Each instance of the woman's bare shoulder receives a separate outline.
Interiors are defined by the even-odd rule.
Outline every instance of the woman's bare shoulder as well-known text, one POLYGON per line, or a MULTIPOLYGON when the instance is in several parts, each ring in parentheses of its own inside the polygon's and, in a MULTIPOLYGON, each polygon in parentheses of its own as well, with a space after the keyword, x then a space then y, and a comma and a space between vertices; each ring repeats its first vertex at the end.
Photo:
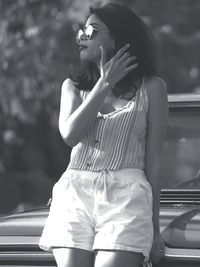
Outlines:
POLYGON ((161 78, 157 76, 154 76, 150 78, 145 80, 145 87, 149 98, 151 99, 153 98, 155 102, 156 100, 157 99, 161 97, 166 97, 167 95, 167 86, 164 80, 161 78))
POLYGON ((79 91, 75 85, 75 84, 71 78, 68 78, 64 80, 62 84, 62 91, 66 91, 64 92, 70 94, 74 94, 78 96, 79 96, 79 91))

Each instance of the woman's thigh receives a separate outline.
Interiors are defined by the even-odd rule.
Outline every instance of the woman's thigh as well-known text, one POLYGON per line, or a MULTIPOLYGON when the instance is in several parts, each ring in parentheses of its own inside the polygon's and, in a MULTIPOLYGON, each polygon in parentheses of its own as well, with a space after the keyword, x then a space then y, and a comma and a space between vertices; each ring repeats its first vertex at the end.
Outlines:
POLYGON ((93 267, 94 265, 94 253, 86 250, 74 248, 55 248, 57 247, 53 248, 53 254, 54 256, 58 267, 93 267))
POLYGON ((143 253, 138 253, 126 251, 121 251, 117 250, 113 251, 103 250, 99 250, 96 255, 95 262, 95 267, 138 267, 142 262, 144 258, 145 257, 141 254, 143 253))

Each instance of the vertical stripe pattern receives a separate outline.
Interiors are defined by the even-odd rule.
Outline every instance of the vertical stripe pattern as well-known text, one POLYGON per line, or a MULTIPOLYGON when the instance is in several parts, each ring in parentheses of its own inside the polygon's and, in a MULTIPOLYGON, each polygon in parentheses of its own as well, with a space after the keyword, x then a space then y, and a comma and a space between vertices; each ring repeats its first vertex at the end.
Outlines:
MULTIPOLYGON (((67 168, 79 169, 91 171, 98 171, 106 169, 109 170, 117 170, 125 168, 133 168, 144 169, 144 163, 147 125, 148 99, 146 89, 143 83, 141 87, 136 93, 136 96, 123 107, 120 109, 107 114, 102 114, 99 112, 95 121, 90 130, 83 140, 72 149, 70 162, 67 168)), ((86 92, 81 91, 80 94, 83 101, 88 96, 86 92)))

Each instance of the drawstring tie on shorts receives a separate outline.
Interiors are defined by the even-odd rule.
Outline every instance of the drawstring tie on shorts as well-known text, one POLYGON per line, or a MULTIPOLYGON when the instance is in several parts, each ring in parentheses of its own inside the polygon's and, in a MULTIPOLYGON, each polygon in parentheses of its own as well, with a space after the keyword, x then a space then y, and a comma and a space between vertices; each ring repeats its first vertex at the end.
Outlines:
POLYGON ((109 171, 105 170, 102 170, 97 177, 96 177, 94 181, 95 185, 95 195, 98 199, 99 202, 105 204, 109 204, 108 198, 107 181, 107 175, 110 174, 112 176, 109 171))

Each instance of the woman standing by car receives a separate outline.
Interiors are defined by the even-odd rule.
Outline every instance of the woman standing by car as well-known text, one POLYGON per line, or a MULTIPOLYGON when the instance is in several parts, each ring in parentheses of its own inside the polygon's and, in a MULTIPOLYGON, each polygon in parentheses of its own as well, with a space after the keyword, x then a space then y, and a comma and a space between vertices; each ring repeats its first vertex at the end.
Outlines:
POLYGON ((47 250, 52 249, 58 266, 83 267, 122 267, 137 266, 141 263, 148 260, 158 261, 164 253, 164 245, 160 235, 159 224, 160 164, 168 110, 165 83, 156 76, 156 72, 153 40, 145 24, 130 10, 122 5, 114 4, 110 4, 97 8, 92 8, 84 29, 79 31, 77 35, 81 61, 85 63, 84 68, 80 69, 63 83, 61 98, 59 124, 60 132, 66 144, 72 147, 71 159, 67 169, 54 187, 51 208, 40 242, 40 248, 47 250))

